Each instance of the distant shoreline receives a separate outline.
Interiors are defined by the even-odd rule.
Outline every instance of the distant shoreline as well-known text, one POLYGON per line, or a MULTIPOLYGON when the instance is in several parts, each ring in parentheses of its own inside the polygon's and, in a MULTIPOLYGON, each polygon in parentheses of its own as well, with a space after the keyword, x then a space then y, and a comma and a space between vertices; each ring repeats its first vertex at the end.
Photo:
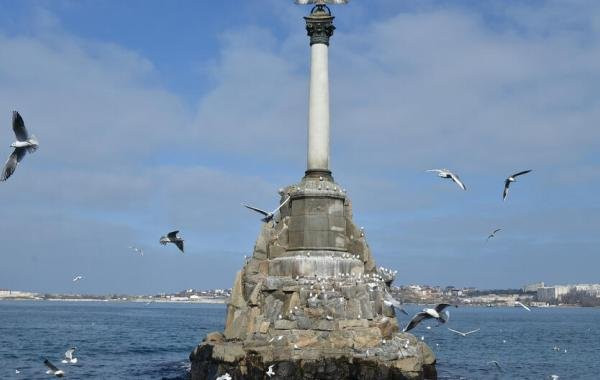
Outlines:
POLYGON ((226 304, 229 299, 209 299, 187 300, 156 300, 134 299, 120 300, 122 299, 104 299, 82 298, 78 299, 60 298, 50 298, 46 299, 36 298, 0 298, 0 302, 5 301, 34 301, 65 302, 107 302, 124 303, 128 302, 133 303, 163 303, 196 304, 226 304))

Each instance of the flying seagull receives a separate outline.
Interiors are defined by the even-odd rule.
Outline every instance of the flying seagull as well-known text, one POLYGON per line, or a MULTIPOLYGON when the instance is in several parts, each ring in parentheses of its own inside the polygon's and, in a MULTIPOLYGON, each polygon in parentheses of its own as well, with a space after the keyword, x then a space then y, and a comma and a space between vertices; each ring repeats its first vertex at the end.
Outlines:
POLYGON ((215 379, 216 380, 232 380, 232 378, 228 373, 224 373, 226 374, 220 376, 215 379))
POLYGON ((33 135, 29 135, 25 126, 23 119, 17 111, 13 111, 12 118, 12 127, 17 140, 10 145, 11 147, 15 148, 11 155, 9 157, 0 176, 0 181, 6 181, 15 171, 19 162, 25 157, 26 153, 32 153, 36 151, 39 145, 38 141, 33 135))
POLYGON ((275 372, 273 370, 274 365, 270 365, 268 368, 268 371, 265 373, 267 374, 269 378, 273 376, 274 374, 275 376, 275 372))
POLYGON ((456 174, 447 169, 429 169, 431 170, 427 170, 427 172, 437 172, 439 177, 444 178, 450 179, 458 185, 461 189, 466 190, 466 186, 464 184, 456 174))
POLYGON ((72 364, 76 364, 78 361, 78 359, 73 356, 74 352, 76 348, 74 347, 71 348, 64 353, 65 357, 62 361, 62 363, 67 364, 67 363, 72 364))
POLYGON ((448 318, 448 314, 443 312, 445 308, 452 305, 444 303, 436 305, 434 309, 428 308, 423 310, 423 311, 416 314, 405 328, 403 331, 406 332, 412 329, 418 325, 423 320, 432 318, 437 320, 441 323, 445 323, 448 318))
POLYGON ((490 240, 492 238, 496 236, 495 234, 500 231, 502 230, 499 228, 497 229, 495 229, 487 238, 486 242, 490 240))
POLYGON ((403 314, 408 315, 408 311, 407 313, 406 310, 402 308, 401 303, 397 300, 390 294, 386 291, 385 293, 384 304, 388 306, 391 306, 397 309, 403 313, 403 314))
POLYGON ((516 177, 526 174, 532 171, 533 170, 526 170, 514 174, 505 179, 505 181, 503 193, 503 201, 505 200, 508 194, 510 184, 517 181, 516 177))
POLYGON ((143 256, 143 250, 140 248, 138 248, 134 246, 130 246, 129 248, 133 250, 133 251, 141 256, 143 256))
POLYGON ((271 212, 268 212, 261 209, 257 208, 244 204, 241 204, 245 207, 252 210, 257 212, 265 216, 265 217, 261 219, 263 222, 267 223, 272 220, 276 212, 284 205, 289 201, 290 197, 289 197, 279 205, 276 209, 271 212))
POLYGON ((179 229, 175 231, 170 232, 166 235, 161 237, 159 242, 161 243, 159 244, 165 245, 168 243, 172 243, 176 245, 183 254, 184 250, 184 240, 180 237, 176 235, 179 233, 179 229))
POLYGON ((54 376, 58 377, 62 377, 64 376, 64 372, 51 363, 47 358, 46 360, 45 358, 44 363, 48 369, 46 372, 46 374, 54 375, 54 376))
POLYGON ((478 329, 466 332, 463 332, 449 328, 447 329, 449 330, 464 337, 465 337, 470 334, 480 331, 479 327, 478 329))
POLYGON ((518 301, 515 301, 515 304, 520 306, 526 310, 529 311, 531 311, 531 309, 522 303, 518 301))
POLYGON ((83 279, 84 277, 80 275, 76 275, 72 280, 72 282, 77 282, 83 279))

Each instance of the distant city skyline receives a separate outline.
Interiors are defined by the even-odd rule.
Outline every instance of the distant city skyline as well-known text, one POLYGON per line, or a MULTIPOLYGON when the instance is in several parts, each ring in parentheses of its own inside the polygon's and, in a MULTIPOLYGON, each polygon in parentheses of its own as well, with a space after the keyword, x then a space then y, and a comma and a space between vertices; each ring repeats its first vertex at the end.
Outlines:
MULTIPOLYGON (((126 2, 0 1, 0 125, 0 156, 7 158, 14 136, 10 127, 11 110, 17 110, 40 141, 40 146, 0 188, 0 288, 49 292, 116 293, 142 294, 191 288, 229 288, 246 255, 251 254, 261 223, 239 203, 246 202, 272 210, 278 204, 278 188, 298 182, 305 171, 309 48, 302 18, 309 10, 290 1, 203 2, 181 1, 176 6, 155 0, 126 2), (186 240, 186 253, 158 245, 159 236, 178 228, 186 240), (143 249, 143 257, 131 251, 130 245, 143 249), (83 281, 72 283, 74 275, 84 275, 83 281)), ((598 282, 600 205, 596 189, 600 187, 600 76, 597 65, 600 54, 600 3, 591 1, 489 2, 462 1, 383 0, 371 3, 356 1, 333 9, 337 28, 330 44, 330 66, 332 145, 331 166, 335 180, 348 190, 357 224, 363 227, 377 264, 399 271, 395 282, 503 288, 539 281, 554 284, 598 282), (467 191, 424 171, 433 168, 451 168, 466 183, 467 191), (509 174, 526 169, 534 170, 514 184, 506 202, 502 202, 503 181, 509 174), (486 237, 497 227, 503 230, 486 244, 486 237)))

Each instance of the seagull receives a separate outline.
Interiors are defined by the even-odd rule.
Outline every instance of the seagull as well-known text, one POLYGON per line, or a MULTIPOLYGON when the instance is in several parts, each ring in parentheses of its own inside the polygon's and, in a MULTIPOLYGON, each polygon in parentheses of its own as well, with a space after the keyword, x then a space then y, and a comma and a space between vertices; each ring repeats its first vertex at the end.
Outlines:
POLYGON ((447 321, 448 315, 447 313, 443 313, 443 310, 447 307, 452 305, 444 303, 436 305, 434 309, 428 308, 423 310, 423 311, 416 314, 405 328, 403 331, 406 332, 416 327, 419 323, 425 319, 433 318, 437 320, 441 323, 445 323, 447 321))
POLYGON ((78 361, 78 359, 73 356, 74 352, 76 348, 74 347, 71 348, 64 353, 65 357, 62 361, 62 363, 66 364, 68 363, 72 364, 76 364, 78 361))
POLYGON ((19 162, 25 157, 26 153, 34 153, 38 148, 39 144, 35 136, 29 135, 25 126, 23 119, 17 111, 13 111, 12 116, 12 127, 17 140, 10 145, 14 150, 7 160, 3 170, 0 176, 0 181, 6 181, 15 171, 19 162))
POLYGON ((488 364, 494 364, 501 372, 502 370, 502 368, 498 362, 494 360, 490 361, 489 360, 488 364))
POLYGON ((168 243, 172 243, 176 245, 183 254, 184 250, 184 240, 180 237, 176 235, 179 233, 179 229, 175 231, 169 232, 166 236, 161 236, 160 241, 159 239, 160 244, 165 245, 168 243))
POLYGON ((232 378, 228 373, 224 373, 226 374, 220 376, 215 379, 216 380, 232 380, 232 378))
POLYGON ((531 309, 522 303, 518 301, 515 301, 515 304, 520 306, 528 311, 531 311, 531 309))
POLYGON ((486 242, 490 240, 492 238, 496 236, 495 234, 500 231, 502 230, 499 228, 497 229, 495 229, 487 238, 486 242))
POLYGON ((268 371, 266 373, 269 378, 274 375, 275 375, 275 372, 273 370, 274 365, 270 365, 268 368, 268 371))
POLYGON ((16 369, 15 370, 15 374, 20 374, 20 370, 16 369))
POLYGON ((551 375, 550 376, 551 380, 558 380, 559 378, 559 376, 555 374, 551 375))
POLYGON ((452 181, 456 183, 461 189, 466 190, 466 188, 464 184, 457 175, 453 173, 447 169, 429 169, 431 170, 427 170, 427 172, 437 172, 439 177, 452 179, 452 181))
POLYGON ((532 171, 533 170, 526 170, 514 174, 506 178, 503 193, 503 200, 505 200, 508 194, 510 184, 517 181, 515 177, 526 174, 532 171))
POLYGON ((401 307, 401 303, 397 300, 390 294, 386 291, 385 294, 384 304, 387 306, 390 306, 395 308, 402 312, 404 314, 409 316, 408 312, 401 307))
POLYGON ((45 358, 44 363, 48 369, 46 372, 46 374, 54 375, 54 376, 58 377, 62 377, 64 376, 64 372, 51 363, 47 358, 46 360, 45 358))
POLYGON ((257 208, 244 204, 241 204, 245 207, 252 210, 257 212, 265 216, 265 217, 261 219, 263 222, 267 223, 272 220, 276 212, 291 199, 288 197, 274 210, 272 212, 268 212, 261 209, 257 208))
POLYGON ((470 334, 480 331, 479 327, 478 329, 466 332, 463 332, 449 328, 447 329, 464 337, 465 337, 470 334))
POLYGON ((84 277, 80 275, 76 275, 72 280, 72 282, 77 282, 83 279, 84 277))
POLYGON ((143 250, 140 248, 134 247, 136 246, 129 246, 130 249, 133 250, 133 251, 141 256, 145 255, 143 254, 143 250))

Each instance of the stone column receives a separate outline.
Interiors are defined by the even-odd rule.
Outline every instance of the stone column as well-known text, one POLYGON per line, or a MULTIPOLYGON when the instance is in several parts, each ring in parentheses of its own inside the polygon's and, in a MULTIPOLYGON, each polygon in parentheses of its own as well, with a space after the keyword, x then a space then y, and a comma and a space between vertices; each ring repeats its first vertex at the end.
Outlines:
POLYGON ((329 39, 332 35, 335 28, 333 24, 333 17, 326 6, 316 5, 309 16, 305 17, 307 33, 310 38, 311 52, 311 59, 309 105, 308 140, 307 174, 330 175, 329 162, 330 121, 329 108, 328 56, 329 39))

